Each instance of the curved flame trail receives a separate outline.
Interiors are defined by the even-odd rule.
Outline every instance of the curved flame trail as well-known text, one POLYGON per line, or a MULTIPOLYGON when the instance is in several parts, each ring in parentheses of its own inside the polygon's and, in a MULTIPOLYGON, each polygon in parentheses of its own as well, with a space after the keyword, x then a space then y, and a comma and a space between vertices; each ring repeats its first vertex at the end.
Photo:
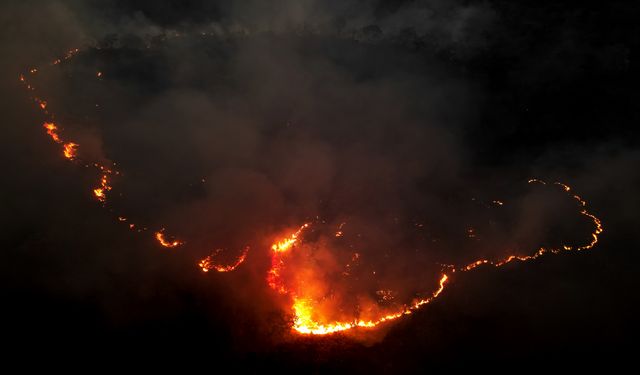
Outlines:
MULTIPOLYGON (((271 266, 267 273, 266 279, 268 286, 279 293, 289 297, 294 318, 292 327, 297 333, 318 335, 335 333, 359 327, 371 328, 409 314, 430 303, 441 295, 450 280, 451 274, 458 272, 467 272, 485 265, 500 267, 515 261, 530 261, 549 253, 556 254, 562 251, 581 251, 593 248, 598 243, 598 237, 603 231, 601 220, 587 210, 587 203, 579 196, 571 193, 571 188, 565 184, 556 181, 553 186, 558 186, 579 203, 581 208, 580 214, 588 218, 594 225, 590 241, 581 245, 564 244, 556 248, 541 247, 529 255, 510 255, 501 259, 480 259, 465 265, 444 265, 438 283, 438 287, 426 298, 416 299, 395 312, 367 320, 355 319, 348 321, 336 321, 329 323, 322 323, 315 318, 314 301, 292 290, 283 280, 282 274, 287 258, 299 244, 304 233, 312 224, 306 223, 289 235, 275 242, 271 247, 271 266)), ((97 162, 89 163, 78 157, 79 144, 61 137, 60 129, 49 109, 47 101, 37 96, 30 97, 47 119, 42 125, 50 139, 61 146, 62 155, 70 161, 94 167, 100 176, 98 185, 92 189, 93 195, 104 207, 113 188, 110 182, 113 176, 117 176, 121 173, 115 169, 116 163, 109 167, 97 162)), ((198 266, 204 273, 213 270, 220 272, 229 272, 234 270, 245 261, 249 249, 247 245, 233 264, 216 264, 215 259, 221 248, 198 262, 198 266)), ((185 242, 174 237, 165 235, 164 227, 153 233, 155 239, 161 247, 174 248, 182 246, 185 242)), ((129 229, 144 233, 148 228, 131 223, 126 216, 118 216, 117 220, 127 225, 129 229)), ((80 49, 71 49, 63 57, 53 61, 50 65, 58 65, 79 53, 80 49)), ((27 81, 24 75, 20 75, 19 80, 28 90, 34 92, 36 88, 27 81)), ((336 231, 335 238, 343 235, 343 222, 336 231)), ((538 179, 530 179, 529 183, 552 185, 538 179)), ((29 69, 29 74, 33 75, 38 73, 38 68, 29 69)), ((97 78, 103 78, 103 72, 97 72, 97 78)), ((496 200, 492 203, 502 206, 503 202, 496 200)))
MULTIPOLYGON (((436 299, 445 289, 451 273, 460 272, 467 272, 484 265, 490 265, 500 267, 517 260, 522 262, 536 259, 547 253, 557 254, 562 251, 581 251, 593 248, 598 241, 598 237, 603 231, 603 227, 599 218, 589 212, 586 208, 587 204, 580 196, 570 193, 571 189, 568 185, 556 181, 553 185, 560 187, 579 203, 581 209, 580 214, 591 220, 594 226, 590 241, 582 245, 572 245, 564 244, 556 248, 540 248, 531 255, 510 255, 502 259, 480 259, 465 265, 444 265, 444 269, 450 270, 441 274, 438 288, 427 298, 417 299, 394 313, 383 315, 376 319, 365 320, 357 319, 350 321, 337 321, 329 323, 322 323, 315 318, 316 313, 313 305, 315 301, 297 293, 287 286, 281 276, 287 257, 300 242, 300 238, 304 231, 310 227, 311 223, 305 223, 297 231, 286 237, 275 242, 271 248, 272 265, 267 274, 268 285, 279 293, 288 295, 292 301, 293 323, 293 329, 299 333, 304 334, 324 335, 347 330, 358 327, 369 328, 375 327, 385 322, 396 319, 409 314, 436 299)), ((530 179, 528 183, 548 184, 544 181, 537 179, 530 179)), ((343 222, 337 230, 342 235, 343 222)))
POLYGON ((179 240, 168 241, 166 240, 163 231, 164 233, 164 227, 163 229, 155 233, 155 237, 159 244, 164 247, 169 248, 174 248, 179 246, 183 244, 183 242, 179 240))
MULTIPOLYGON (((66 159, 78 163, 84 163, 85 167, 93 166, 98 172, 100 176, 98 185, 92 188, 92 195, 104 206, 106 206, 109 194, 113 188, 110 181, 113 175, 120 175, 120 172, 115 169, 116 163, 113 163, 110 168, 98 162, 87 163, 78 157, 78 153, 80 145, 75 142, 64 139, 61 135, 59 125, 54 120, 54 115, 49 111, 47 101, 37 96, 33 95, 31 98, 47 119, 43 125, 47 135, 54 142, 61 145, 62 154, 66 159)), ((242 252, 235 262, 229 265, 221 264, 215 264, 211 255, 205 258, 197 265, 202 269, 207 271, 214 269, 219 272, 228 272, 233 270, 239 266, 245 260, 248 251, 248 247, 242 251, 242 252), (202 265, 206 263, 206 267, 202 265)), ((164 228, 153 233, 154 237, 160 246, 167 248, 175 248, 184 245, 186 242, 172 237, 168 240, 164 233, 164 228)), ((72 58, 80 52, 80 49, 76 48, 68 51, 64 56, 53 61, 50 65, 58 65, 72 58)), ((128 228, 140 232, 146 232, 149 228, 129 222, 126 216, 121 215, 116 218, 120 222, 127 222, 128 228)), ((25 87, 28 91, 35 92, 35 87, 29 83, 24 74, 20 74, 18 79, 25 87)), ((36 68, 31 68, 28 74, 35 75, 40 71, 36 68)), ((103 78, 102 72, 97 72, 97 78, 103 78)))
POLYGON ((199 262, 198 265, 203 272, 207 272, 213 269, 219 272, 227 272, 234 271, 239 265, 243 263, 247 255, 250 248, 248 246, 244 248, 241 254, 237 259, 235 263, 228 265, 220 265, 215 263, 214 260, 215 256, 223 249, 218 249, 212 254, 206 257, 199 262))

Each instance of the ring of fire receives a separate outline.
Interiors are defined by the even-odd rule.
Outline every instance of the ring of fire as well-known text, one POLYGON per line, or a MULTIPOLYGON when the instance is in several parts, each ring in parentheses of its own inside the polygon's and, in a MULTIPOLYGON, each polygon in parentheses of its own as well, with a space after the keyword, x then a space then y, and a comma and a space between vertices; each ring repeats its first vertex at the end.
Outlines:
MULTIPOLYGON (((326 322, 319 318, 315 307, 316 301, 308 296, 300 286, 291 287, 281 276, 288 259, 303 240, 304 233, 314 224, 310 222, 305 223, 296 230, 276 241, 270 248, 271 266, 267 272, 266 281, 268 286, 278 293, 288 297, 293 318, 292 329, 301 334, 324 335, 356 328, 372 328, 384 323, 410 314, 433 301, 441 295, 455 273, 470 271, 482 266, 500 267, 515 261, 523 262, 537 259, 546 254, 555 254, 565 251, 581 251, 594 248, 603 229, 600 219, 588 211, 586 201, 574 193, 568 185, 558 182, 552 184, 536 179, 530 179, 528 183, 553 186, 562 189, 569 197, 577 202, 579 213, 593 223, 593 230, 590 234, 590 241, 577 245, 565 244, 555 247, 541 247, 526 256, 513 254, 497 259, 479 259, 468 264, 452 265, 443 265, 436 289, 423 298, 417 298, 396 311, 365 319, 357 317, 351 320, 326 322)), ((20 81, 28 91, 32 92, 31 98, 46 117, 43 126, 45 132, 52 141, 60 146, 62 156, 75 164, 94 168, 98 174, 98 182, 91 189, 94 197, 103 207, 107 205, 109 195, 112 191, 112 178, 122 175, 116 168, 116 162, 110 166, 84 160, 78 156, 79 144, 62 136, 60 124, 54 121, 55 117, 49 108, 46 100, 33 94, 35 89, 26 76, 38 74, 38 69, 34 68, 19 76, 20 81)), ((150 230, 145 226, 132 223, 127 216, 117 216, 117 220, 132 230, 142 233, 151 232, 159 245, 165 248, 176 248, 184 245, 185 241, 166 234, 165 229, 150 230)), ((229 272, 234 270, 244 262, 248 254, 249 246, 245 246, 232 264, 218 264, 215 257, 223 250, 219 249, 198 262, 198 266, 204 273, 213 270, 220 272, 229 272)), ((79 53, 80 49, 72 49, 62 57, 53 61, 50 65, 58 65, 72 58, 79 53)), ((336 233, 336 237, 343 236, 342 223, 336 233)), ((104 77, 102 72, 96 72, 98 78, 104 77)), ((495 201, 496 204, 502 205, 501 201, 495 201)))

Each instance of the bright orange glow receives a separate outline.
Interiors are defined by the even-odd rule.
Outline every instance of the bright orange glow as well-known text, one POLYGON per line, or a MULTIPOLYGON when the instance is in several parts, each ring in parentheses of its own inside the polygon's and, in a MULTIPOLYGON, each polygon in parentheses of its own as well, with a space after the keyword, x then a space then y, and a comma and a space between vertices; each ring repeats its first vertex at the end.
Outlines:
POLYGON ((444 273, 439 280, 439 286, 429 298, 417 300, 403 309, 395 313, 384 315, 374 320, 356 320, 345 322, 334 322, 327 324, 321 324, 314 318, 315 312, 313 306, 314 301, 308 299, 293 297, 294 301, 292 307, 294 314, 294 323, 292 328, 299 333, 304 334, 324 335, 347 330, 358 327, 363 328, 372 328, 384 323, 410 314, 414 311, 436 299, 442 293, 449 278, 444 273))
POLYGON ((65 53, 64 57, 54 60, 51 64, 53 65, 57 65, 63 62, 64 61, 71 59, 74 56, 81 51, 77 48, 75 48, 70 50, 65 53))
POLYGON ((229 265, 225 265, 217 264, 214 261, 215 255, 219 253, 222 249, 219 249, 213 254, 206 257, 199 262, 198 265, 203 272, 207 272, 211 270, 215 270, 218 272, 227 272, 234 271, 238 266, 244 262, 249 251, 249 247, 247 245, 242 252, 235 262, 229 265))
POLYGON ((100 188, 97 188, 93 190, 93 192, 95 196, 99 201, 103 202, 106 200, 106 196, 104 190, 100 188))
POLYGON ((287 237, 273 244, 271 248, 272 250, 271 267, 268 272, 267 277, 267 282, 270 287, 282 294, 287 293, 287 289, 284 285, 281 279, 281 273, 284 262, 281 255, 287 252, 295 245, 303 231, 309 227, 311 223, 304 223, 298 230, 287 237))
MULTIPOLYGON (((31 98, 49 119, 44 122, 43 126, 48 136, 56 143, 61 144, 62 152, 65 158, 72 160, 77 160, 78 143, 64 139, 60 134, 58 125, 53 122, 54 115, 47 110, 47 101, 35 96, 31 98)), ((100 173, 100 181, 99 186, 92 188, 92 195, 106 207, 108 193, 113 189, 110 182, 111 175, 121 175, 119 171, 112 169, 117 165, 113 162, 113 167, 108 167, 98 162, 84 164, 86 168, 91 165, 97 169, 100 173)), ((166 240, 162 231, 153 233, 156 239, 163 247, 176 247, 184 243, 179 240, 166 240)), ((75 56, 80 50, 76 48, 69 50, 63 57, 53 61, 51 65, 57 65, 75 56)), ((134 223, 128 222, 128 228, 141 233, 146 231, 147 227, 138 225, 134 223)), ((29 90, 34 90, 33 86, 27 82, 25 75, 21 74, 18 78, 21 83, 29 90)), ((121 222, 129 221, 125 216, 117 216, 117 220, 121 222)), ((34 68, 28 71, 32 74, 38 73, 38 69, 34 68)), ((97 77, 102 77, 102 72, 96 72, 97 77)))
MULTIPOLYGON (((510 255, 502 259, 494 260, 482 259, 454 269, 454 271, 469 271, 479 266, 487 264, 499 267, 514 261, 527 261, 536 259, 547 253, 557 254, 561 251, 581 251, 593 248, 597 243, 600 235, 603 231, 603 227, 600 219, 586 210, 586 202, 579 195, 569 195, 576 200, 583 209, 579 213, 587 218, 594 224, 594 229, 591 235, 591 239, 588 243, 580 245, 570 245, 564 244, 556 248, 546 248, 542 247, 530 255, 510 255)), ((571 192, 571 187, 563 183, 557 182, 553 184, 559 186, 567 193, 571 192)), ((538 183, 546 185, 546 182, 536 179, 530 179, 528 183, 538 183)))
MULTIPOLYGON (((534 260, 548 253, 556 254, 562 251, 578 251, 590 249, 598 243, 598 236, 603 230, 601 221, 595 216, 586 210, 586 202, 579 196, 570 194, 571 189, 567 184, 555 183, 582 207, 580 214, 588 218, 594 226, 590 241, 581 245, 574 245, 564 244, 556 248, 540 248, 529 255, 523 255, 513 254, 501 259, 480 259, 465 265, 458 266, 445 264, 442 268, 450 270, 441 275, 438 288, 427 298, 417 299, 396 312, 388 313, 382 313, 376 317, 364 319, 356 318, 349 320, 328 321, 325 315, 327 306, 320 308, 323 302, 312 298, 313 292, 308 291, 314 288, 313 282, 308 281, 304 276, 305 270, 292 269, 295 275, 292 280, 288 279, 286 283, 281 277, 289 255, 302 242, 301 235, 311 225, 307 223, 288 236, 276 241, 272 246, 272 264, 267 273, 267 283, 274 290, 289 297, 291 302, 291 309, 294 318, 292 328, 295 332, 302 334, 323 335, 349 330, 355 328, 371 328, 409 314, 436 299, 444 290, 449 280, 449 272, 467 272, 484 265, 491 265, 495 267, 500 267, 514 261, 527 261, 534 260)), ((467 233, 468 237, 475 238, 476 234, 474 228, 468 228, 467 233)), ((542 180, 532 179, 528 182, 549 185, 542 180)), ((342 236, 343 222, 338 229, 336 236, 342 236)), ((391 291, 382 291, 384 296, 391 298, 391 291)), ((502 201, 494 201, 495 204, 502 205, 502 201)))
POLYGON ((168 241, 166 240, 163 232, 159 231, 155 233, 155 237, 158 242, 159 242, 161 246, 168 248, 174 248, 183 244, 183 242, 176 239, 172 241, 168 241))
MULTIPOLYGON (((430 303, 440 296, 456 272, 467 272, 483 266, 500 267, 515 261, 523 262, 537 259, 546 254, 557 254, 563 251, 581 251, 593 248, 599 242, 599 236, 604 230, 601 220, 587 210, 587 202, 573 192, 572 188, 564 183, 556 182, 552 184, 539 179, 532 178, 527 182, 544 185, 550 188, 558 187, 578 203, 581 215, 592 223, 594 227, 588 239, 582 243, 574 244, 562 244, 556 247, 542 247, 532 250, 527 254, 510 254, 497 259, 479 259, 467 264, 457 265, 443 265, 438 279, 434 281, 434 290, 425 291, 420 297, 402 305, 395 304, 385 310, 375 310, 363 316, 359 313, 335 315, 327 314, 330 305, 322 305, 322 301, 310 289, 317 287, 304 275, 305 269, 286 269, 287 263, 304 244, 304 237, 312 223, 305 223, 296 230, 274 241, 270 248, 271 266, 266 275, 266 280, 269 287, 282 295, 293 315, 292 329, 297 333, 319 335, 335 333, 355 328, 371 328, 409 314, 430 303), (340 316, 334 320, 328 316, 340 316)), ((43 126, 50 139, 61 146, 64 157, 88 168, 95 168, 100 178, 99 185, 92 188, 93 196, 107 208, 107 198, 112 189, 111 180, 112 176, 121 176, 114 163, 107 165, 101 161, 81 163, 77 160, 78 144, 66 138, 66 133, 60 133, 56 117, 48 109, 47 101, 35 96, 30 92, 31 99, 47 120, 43 126)), ((247 245, 232 264, 220 264, 216 261, 221 250, 216 251, 198 262, 198 267, 204 272, 215 271, 224 273, 234 271, 245 261, 249 250, 247 245)), ((165 236, 164 228, 157 231, 150 230, 157 242, 164 248, 175 248, 186 243, 171 236, 165 236)), ((133 222, 124 216, 117 216, 118 222, 125 222, 129 229, 142 233, 147 233, 147 227, 133 222)), ((360 253, 354 251, 350 263, 346 263, 346 270, 342 274, 348 276, 359 262, 360 253)), ((53 61, 53 65, 60 64, 76 55, 80 49, 71 49, 62 57, 53 61)), ((394 290, 379 290, 382 300, 389 302, 394 298, 394 290)), ((344 237, 346 223, 342 222, 330 237, 344 237)), ((33 77, 20 75, 19 79, 29 91, 37 91, 27 80, 33 77)), ((481 235, 473 228, 466 228, 466 236, 477 241, 481 235)), ((493 204, 500 206, 504 204, 501 200, 492 200, 493 204)), ((32 75, 40 71, 34 68, 29 70, 32 75)), ((99 78, 104 75, 99 71, 95 74, 99 78)), ((416 222, 416 226, 421 228, 423 224, 416 222)), ((344 238, 335 241, 344 242, 344 238)))
POLYGON ((308 223, 303 224, 298 230, 289 237, 282 240, 273 244, 271 248, 275 253, 285 252, 289 250, 297 241, 298 237, 304 229, 308 228, 310 224, 308 223))
POLYGON ((109 184, 108 174, 103 174, 100 180, 100 186, 98 187, 93 189, 94 196, 100 201, 100 202, 105 203, 107 198, 106 193, 111 190, 112 190, 112 188, 109 184))
POLYGON ((68 159, 73 159, 76 157, 78 144, 71 142, 63 144, 63 152, 64 156, 68 159))
POLYGON ((57 133, 57 128, 55 124, 50 122, 45 122, 43 126, 46 129, 47 133, 53 141, 57 143, 61 143, 62 141, 57 133))

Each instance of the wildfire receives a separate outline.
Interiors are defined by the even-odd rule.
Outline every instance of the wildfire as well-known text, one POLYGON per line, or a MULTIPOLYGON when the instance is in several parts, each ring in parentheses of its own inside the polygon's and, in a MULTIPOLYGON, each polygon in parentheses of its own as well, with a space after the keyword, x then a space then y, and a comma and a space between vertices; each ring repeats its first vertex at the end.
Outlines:
MULTIPOLYGON (((594 226, 590 241, 581 245, 572 245, 564 244, 554 248, 546 248, 542 247, 529 255, 523 255, 513 254, 501 259, 480 259, 462 266, 450 265, 443 265, 443 270, 449 270, 440 276, 438 288, 427 298, 417 299, 393 313, 381 313, 375 318, 361 319, 357 317, 350 320, 331 321, 327 319, 325 312, 320 306, 322 301, 312 298, 313 282, 309 283, 304 276, 306 270, 292 270, 297 276, 292 279, 282 280, 288 256, 301 243, 303 231, 310 227, 310 223, 305 224, 288 236, 276 241, 271 247, 271 267, 267 273, 267 282, 270 288, 290 298, 293 317, 292 329, 301 334, 324 335, 349 330, 355 328, 371 328, 411 313, 436 299, 444 290, 449 280, 449 272, 467 272, 484 265, 490 265, 500 267, 514 261, 527 261, 534 260, 548 253, 556 254, 562 251, 578 251, 590 249, 598 243, 598 237, 603 231, 602 223, 597 217, 586 210, 586 203, 579 195, 569 195, 576 200, 582 208, 580 214, 588 218, 594 226)), ((568 185, 561 183, 553 183, 567 193, 572 190, 568 185)), ((532 179, 528 182, 549 185, 542 180, 532 179)), ((475 232, 472 228, 467 231, 468 237, 475 237, 475 232)), ((383 296, 391 296, 391 291, 381 291, 383 296)), ((339 237, 342 235, 343 222, 338 229, 339 237)), ((503 202, 495 201, 496 205, 503 202)))
POLYGON ((306 223, 301 226, 298 230, 289 237, 282 240, 273 244, 271 248, 274 252, 279 253, 285 252, 289 250, 297 241, 299 236, 302 232, 304 230, 309 227, 310 223, 306 223))
POLYGON ((47 133, 53 141, 57 143, 61 143, 62 141, 57 133, 57 128, 55 124, 50 122, 45 122, 43 126, 46 130, 47 133))
POLYGON ((271 246, 272 252, 271 267, 268 272, 267 282, 270 287, 282 294, 287 293, 287 289, 284 285, 281 279, 281 271, 284 266, 284 262, 282 255, 290 250, 296 243, 299 237, 305 229, 309 228, 310 223, 305 223, 295 232, 290 235, 290 236, 278 241, 271 246))
POLYGON ((383 315, 375 319, 364 320, 360 319, 355 319, 351 321, 339 321, 328 323, 322 323, 315 308, 316 301, 310 298, 302 296, 299 292, 293 292, 292 289, 301 289, 300 284, 295 288, 288 288, 280 277, 285 263, 283 256, 297 244, 300 236, 305 229, 309 228, 310 224, 305 222, 298 230, 282 240, 278 241, 272 245, 272 266, 267 275, 268 286, 282 294, 289 294, 292 300, 292 310, 294 315, 293 328, 297 333, 320 335, 334 333, 358 327, 367 328, 375 327, 383 323, 406 315, 437 298, 444 289, 448 276, 444 273, 440 279, 438 288, 429 298, 416 300, 410 305, 405 306, 402 310, 395 313, 383 315))
POLYGON ((435 299, 442 293, 449 278, 446 274, 443 274, 439 281, 439 286, 429 298, 416 300, 411 305, 407 306, 402 310, 395 313, 384 315, 375 320, 355 320, 348 322, 335 322, 327 324, 319 323, 314 317, 315 313, 312 300, 294 297, 294 301, 292 308, 294 315, 294 324, 292 328, 299 333, 304 334, 324 335, 348 330, 356 327, 365 328, 372 328, 384 323, 410 314, 421 307, 431 302, 435 299))
MULTIPOLYGON (((58 125, 52 121, 55 116, 47 110, 47 101, 39 97, 32 97, 32 99, 43 112, 47 116, 48 120, 44 122, 43 126, 50 139, 56 143, 61 144, 61 151, 65 158, 72 161, 76 161, 79 144, 75 142, 63 139, 60 134, 58 125)), ((120 171, 114 170, 116 163, 113 163, 113 167, 108 167, 99 162, 94 162, 85 164, 86 167, 93 166, 99 171, 100 175, 99 185, 91 190, 94 197, 105 206, 107 202, 107 195, 113 188, 110 182, 111 175, 120 175, 120 171)), ((168 240, 164 237, 163 229, 154 233, 155 238, 163 247, 172 248, 182 245, 184 242, 176 239, 168 240)), ((233 265, 225 266, 213 266, 222 272, 231 271, 244 261, 247 253, 244 251, 239 259, 233 265)), ((53 61, 51 65, 57 65, 73 57, 81 51, 78 48, 69 50, 63 57, 53 61)), ((129 229, 139 232, 147 231, 147 227, 138 225, 129 221, 127 225, 129 229)), ((29 90, 34 90, 34 88, 27 80, 24 74, 20 74, 18 78, 21 83, 29 90)), ((116 217, 119 222, 125 222, 129 219, 121 215, 116 217)), ((34 68, 28 71, 33 75, 39 70, 34 68)), ((98 78, 102 77, 103 73, 99 71, 96 74, 98 78)))
POLYGON ((179 246, 183 244, 183 242, 176 239, 172 241, 168 241, 166 240, 164 235, 163 230, 162 230, 155 233, 155 237, 161 246, 168 248, 174 248, 179 246))
MULTIPOLYGON (((600 235, 603 231, 603 227, 600 219, 586 210, 586 202, 579 195, 571 195, 583 208, 579 213, 587 218, 594 224, 594 229, 591 235, 591 240, 586 244, 575 246, 564 244, 555 248, 548 248, 540 247, 537 251, 530 255, 510 255, 502 259, 497 260, 493 260, 484 259, 476 261, 458 268, 454 268, 452 272, 461 271, 469 271, 483 265, 492 265, 496 267, 500 267, 513 261, 527 261, 536 259, 547 253, 557 254, 561 251, 581 251, 593 248, 597 243, 600 235)), ((557 182, 553 183, 558 186, 567 193, 571 191, 571 187, 563 183, 557 182)), ((545 181, 534 179, 530 179, 528 183, 538 183, 548 185, 545 181)))
POLYGON ((112 190, 112 188, 109 184, 108 174, 103 174, 100 180, 100 186, 96 188, 93 189, 94 196, 101 202, 104 203, 106 202, 106 193, 111 190, 112 190))
POLYGON ((213 254, 206 257, 199 262, 198 265, 203 272, 207 272, 211 270, 215 270, 218 272, 229 272, 235 270, 238 266, 244 262, 250 247, 246 246, 240 255, 233 264, 227 265, 221 265, 214 263, 214 259, 217 254, 223 250, 218 248, 213 254))
POLYGON ((71 142, 63 144, 63 153, 66 158, 71 160, 75 158, 76 157, 78 144, 71 142))
MULTIPOLYGON (((266 280, 269 287, 287 298, 293 317, 292 329, 301 334, 324 335, 349 330, 355 328, 371 328, 409 314, 430 303, 441 295, 450 280, 450 275, 457 272, 467 272, 485 265, 500 267, 515 261, 523 262, 537 259, 546 254, 555 254, 565 251, 581 251, 593 248, 597 243, 604 229, 601 220, 587 210, 587 203, 579 196, 572 193, 572 188, 564 183, 557 182, 553 184, 534 178, 527 182, 550 186, 558 186, 581 206, 579 213, 593 223, 594 227, 589 240, 579 245, 563 244, 557 247, 541 247, 528 255, 511 254, 499 259, 480 259, 464 265, 442 265, 442 271, 435 290, 421 294, 428 297, 417 298, 405 305, 394 305, 386 310, 376 310, 368 315, 357 316, 350 318, 330 319, 320 307, 322 302, 309 290, 314 287, 303 278, 304 269, 293 269, 296 277, 284 279, 288 258, 303 241, 303 235, 310 227, 312 223, 305 223, 296 230, 279 240, 275 240, 271 248, 271 266, 267 273, 266 280)), ((57 124, 52 121, 56 118, 47 108, 47 101, 40 98, 30 96, 47 120, 42 124, 50 139, 61 146, 64 157, 80 165, 77 155, 79 144, 62 138, 57 124)), ((114 175, 120 175, 115 163, 109 167, 97 162, 86 162, 85 167, 94 166, 98 171, 100 178, 99 186, 92 188, 93 196, 106 207, 107 195, 112 189, 110 178, 114 175)), ((222 249, 218 250, 198 262, 198 266, 204 273, 213 270, 220 272, 229 272, 235 270, 245 261, 249 250, 247 245, 232 264, 219 264, 215 262, 222 249)), ((186 243, 173 237, 167 238, 163 229, 153 232, 156 241, 164 248, 175 248, 186 243)), ((144 232, 148 228, 134 223, 124 216, 117 216, 118 222, 125 222, 129 229, 144 232)), ((75 56, 81 50, 72 48, 62 57, 53 61, 51 65, 57 65, 75 56)), ((384 302, 393 300, 393 291, 383 290, 378 293, 384 302)), ((27 82, 27 77, 21 74, 18 79, 29 91, 35 91, 34 86, 27 82)), ((334 238, 344 237, 344 221, 333 234, 334 238)), ((467 237, 478 240, 475 228, 467 228, 467 237)), ((349 262, 343 275, 349 276, 354 267, 349 262)), ((352 257, 351 262, 357 262, 360 256, 356 251, 352 257)), ((500 206, 504 204, 501 200, 492 200, 493 204, 500 206)), ((28 71, 34 76, 38 69, 34 68, 28 71)), ((99 71, 95 74, 99 79, 104 75, 99 71)), ((417 227, 422 228, 423 224, 415 223, 417 227)))

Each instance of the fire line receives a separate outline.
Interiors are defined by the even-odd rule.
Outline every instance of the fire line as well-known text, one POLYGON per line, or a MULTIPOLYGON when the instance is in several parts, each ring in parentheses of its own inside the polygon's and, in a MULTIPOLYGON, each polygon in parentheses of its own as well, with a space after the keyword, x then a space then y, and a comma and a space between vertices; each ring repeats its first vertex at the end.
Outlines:
MULTIPOLYGON (((313 225, 309 221, 288 235, 275 241, 270 248, 271 264, 266 276, 267 285, 276 292, 288 298, 293 319, 292 328, 297 333, 308 335, 319 335, 330 334, 357 328, 372 328, 410 314, 438 298, 449 284, 453 273, 468 272, 480 267, 489 266, 500 267, 516 261, 523 262, 534 260, 544 255, 564 252, 589 250, 596 245, 604 229, 600 219, 587 210, 587 202, 578 195, 572 193, 572 188, 564 183, 556 182, 552 184, 539 179, 530 179, 528 183, 532 183, 558 187, 578 203, 580 209, 579 213, 593 223, 594 228, 586 242, 581 244, 564 244, 557 247, 540 247, 528 255, 512 254, 500 259, 479 259, 471 263, 459 265, 444 265, 438 280, 437 287, 425 297, 416 299, 394 312, 367 319, 354 318, 350 320, 334 321, 327 321, 317 318, 319 314, 315 307, 316 301, 304 292, 304 286, 297 285, 291 286, 282 276, 289 258, 304 239, 304 234, 313 225)), ((39 74, 43 69, 31 68, 27 74, 19 75, 19 80, 32 94, 31 98, 47 120, 42 124, 45 132, 54 143, 59 145, 63 157, 74 163, 96 168, 99 183, 91 189, 93 197, 105 207, 108 202, 108 198, 113 189, 112 178, 121 175, 114 162, 110 167, 98 162, 89 162, 82 159, 81 148, 79 144, 67 138, 60 124, 55 119, 47 100, 34 95, 35 89, 27 77, 31 75, 39 74)), ((197 265, 202 272, 216 271, 222 273, 234 271, 245 261, 249 251, 249 246, 245 246, 233 263, 220 265, 216 261, 221 249, 200 260, 197 265)), ((166 234, 164 228, 151 232, 159 245, 165 248, 176 248, 185 245, 185 241, 166 234)), ((126 215, 117 215, 117 221, 125 224, 129 229, 141 232, 147 231, 147 227, 133 223, 126 215)), ((60 58, 53 61, 51 65, 60 65, 80 53, 80 49, 71 49, 60 58)), ((343 237, 345 223, 341 223, 335 232, 335 237, 343 237)), ((495 199, 492 203, 502 206, 503 202, 495 199)), ((97 78, 104 79, 102 72, 96 72, 97 78)))

